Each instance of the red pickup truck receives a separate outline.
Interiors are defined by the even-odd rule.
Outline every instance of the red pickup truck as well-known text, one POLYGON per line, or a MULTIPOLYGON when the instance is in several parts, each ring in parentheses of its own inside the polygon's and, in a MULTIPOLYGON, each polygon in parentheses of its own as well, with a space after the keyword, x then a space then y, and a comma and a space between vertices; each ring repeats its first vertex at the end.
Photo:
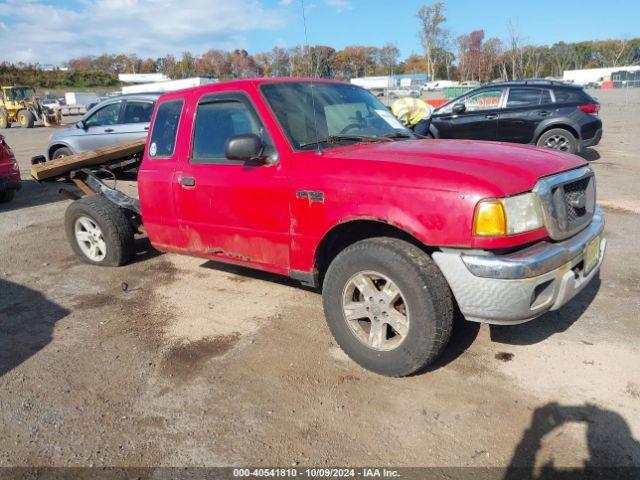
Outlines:
POLYGON ((116 267, 132 258, 134 233, 143 229, 157 250, 204 257, 278 273, 322 289, 326 318, 336 340, 352 359, 372 371, 391 376, 404 376, 422 369, 439 355, 449 340, 456 305, 467 320, 499 324, 522 323, 565 304, 595 276, 602 262, 605 247, 603 214, 596 208, 594 174, 580 157, 535 147, 487 142, 419 139, 403 127, 373 95, 361 88, 332 80, 262 79, 222 83, 164 94, 157 103, 138 176, 139 202, 94 181, 95 194, 71 203, 66 214, 66 228, 72 247, 85 262, 116 267))
POLYGON ((21 181, 19 168, 14 154, 12 150, 6 142, 4 136, 0 135, 0 203, 5 203, 10 201, 14 198, 15 192, 21 188, 21 181))

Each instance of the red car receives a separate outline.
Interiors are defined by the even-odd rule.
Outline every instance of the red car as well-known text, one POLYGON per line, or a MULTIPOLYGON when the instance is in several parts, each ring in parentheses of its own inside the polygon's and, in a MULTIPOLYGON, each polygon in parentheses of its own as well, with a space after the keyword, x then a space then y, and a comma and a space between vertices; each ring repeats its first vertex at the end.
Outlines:
POLYGON ((0 135, 0 203, 10 202, 14 197, 15 192, 21 188, 21 181, 19 168, 13 152, 5 140, 4 136, 0 135))
POLYGON ((326 317, 335 339, 350 357, 368 369, 390 376, 408 375, 425 367, 439 355, 449 341, 456 305, 468 320, 500 324, 522 323, 565 304, 596 275, 605 253, 604 217, 595 204, 595 176, 580 157, 548 149, 491 142, 419 139, 403 127, 375 97, 362 88, 340 82, 291 79, 263 79, 222 83, 164 94, 157 102, 138 177, 139 203, 86 174, 87 185, 98 194, 74 201, 66 212, 66 230, 72 247, 83 260, 98 265, 120 266, 132 257, 134 232, 144 230, 157 250, 198 256, 275 272, 322 289, 326 317))

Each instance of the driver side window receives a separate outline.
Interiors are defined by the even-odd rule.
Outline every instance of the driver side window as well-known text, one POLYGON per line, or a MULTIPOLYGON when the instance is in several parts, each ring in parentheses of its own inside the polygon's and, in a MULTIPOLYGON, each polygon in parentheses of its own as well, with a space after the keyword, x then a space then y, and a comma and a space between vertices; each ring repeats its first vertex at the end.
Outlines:
POLYGON ((92 115, 84 122, 87 127, 108 126, 117 124, 121 108, 121 103, 120 102, 107 105, 97 111, 92 115))
POLYGON ((244 102, 233 99, 223 99, 225 100, 203 103, 199 104, 197 109, 194 132, 191 163, 218 163, 226 161, 225 152, 225 144, 228 138, 238 135, 251 133, 262 137, 262 129, 253 113, 244 102))
POLYGON ((495 109, 499 107, 501 98, 503 93, 503 89, 492 89, 482 91, 464 98, 463 102, 465 106, 465 111, 477 111, 495 109))

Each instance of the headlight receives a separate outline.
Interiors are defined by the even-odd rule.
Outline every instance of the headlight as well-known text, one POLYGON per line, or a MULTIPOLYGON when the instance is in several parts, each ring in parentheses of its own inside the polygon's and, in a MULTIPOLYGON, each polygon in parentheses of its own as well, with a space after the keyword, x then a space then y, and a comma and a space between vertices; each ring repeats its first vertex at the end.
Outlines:
POLYGON ((489 199, 480 201, 476 208, 474 219, 474 234, 478 236, 494 237, 517 234, 537 229, 544 225, 541 205, 538 195, 531 192, 519 195, 500 199, 489 199))

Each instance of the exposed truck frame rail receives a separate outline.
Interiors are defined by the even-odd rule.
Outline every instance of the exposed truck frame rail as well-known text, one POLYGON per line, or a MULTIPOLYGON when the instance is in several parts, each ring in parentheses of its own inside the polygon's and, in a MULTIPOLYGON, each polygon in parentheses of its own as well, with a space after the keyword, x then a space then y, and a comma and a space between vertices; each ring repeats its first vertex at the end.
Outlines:
MULTIPOLYGON (((139 167, 142 159, 141 154, 145 141, 135 141, 122 143, 99 149, 61 158, 51 161, 47 161, 45 156, 41 155, 31 158, 31 176, 38 181, 52 181, 73 182, 86 196, 101 195, 114 205, 121 208, 130 213, 132 227, 139 232, 143 232, 139 200, 128 195, 121 191, 106 184, 99 175, 102 173, 115 178, 118 173, 135 169, 139 167)), ((74 192, 63 187, 59 190, 62 195, 75 200, 81 197, 74 192)))

